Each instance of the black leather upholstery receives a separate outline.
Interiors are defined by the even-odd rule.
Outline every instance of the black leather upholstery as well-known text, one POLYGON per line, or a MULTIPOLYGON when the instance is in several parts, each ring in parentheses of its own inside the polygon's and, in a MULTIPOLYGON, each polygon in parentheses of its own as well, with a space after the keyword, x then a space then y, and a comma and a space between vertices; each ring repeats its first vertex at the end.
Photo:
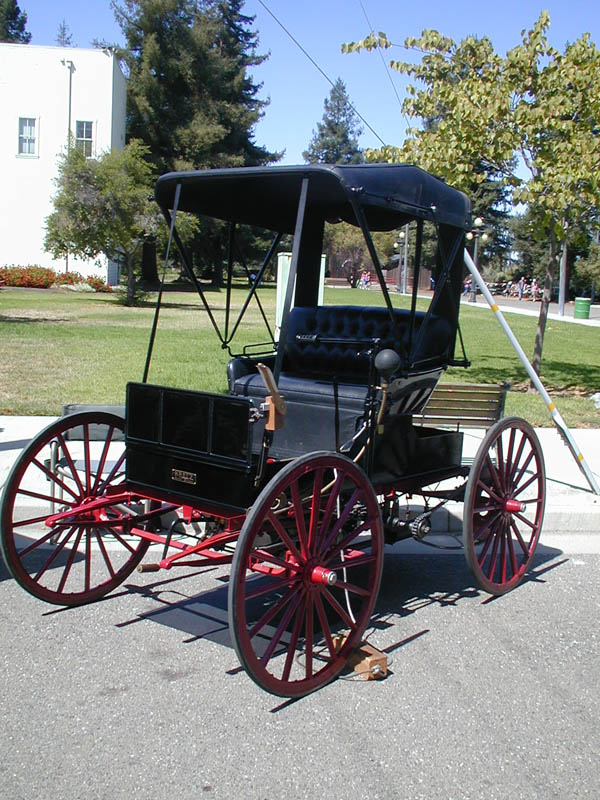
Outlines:
MULTIPOLYGON (((290 457, 315 449, 335 450, 352 439, 361 424, 368 389, 370 369, 370 354, 389 347, 404 357, 408 352, 410 313, 401 309, 395 312, 393 324, 386 309, 375 307, 333 306, 328 307, 296 307, 291 312, 281 374, 279 378, 279 390, 284 395, 288 409, 285 426, 275 433, 272 453, 278 457, 290 457)), ((413 336, 413 360, 417 358, 426 364, 428 373, 441 371, 447 361, 451 330, 446 320, 431 315, 421 337, 419 333, 427 316, 417 311, 413 336)), ((266 391, 256 367, 256 361, 260 360, 272 367, 274 359, 255 359, 239 357, 228 363, 229 390, 234 394, 250 397, 258 404, 264 401, 266 391)), ((414 392, 414 386, 406 397, 419 396, 419 406, 424 405, 438 377, 426 381, 426 391, 414 392)), ((262 426, 258 423, 254 438, 255 444, 262 434, 262 426)), ((396 391, 401 389, 395 380, 396 391)))

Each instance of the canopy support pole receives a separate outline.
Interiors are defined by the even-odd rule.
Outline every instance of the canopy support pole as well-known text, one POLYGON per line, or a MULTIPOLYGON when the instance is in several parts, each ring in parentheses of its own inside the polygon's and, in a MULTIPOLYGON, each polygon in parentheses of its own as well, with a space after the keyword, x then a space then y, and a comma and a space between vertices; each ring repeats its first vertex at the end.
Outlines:
POLYGON ((594 493, 600 496, 600 489, 590 468, 576 444, 568 427, 529 361, 495 301, 467 249, 465 247, 464 254, 465 264, 489 305, 527 372, 533 384, 543 399, 561 436, 572 454, 594 493))

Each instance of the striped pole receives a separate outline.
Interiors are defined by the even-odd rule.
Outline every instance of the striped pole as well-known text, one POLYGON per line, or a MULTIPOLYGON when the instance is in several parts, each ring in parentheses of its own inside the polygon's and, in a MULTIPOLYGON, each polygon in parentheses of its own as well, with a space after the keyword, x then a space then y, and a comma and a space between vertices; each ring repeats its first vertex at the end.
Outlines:
POLYGON ((561 436, 572 454, 594 493, 600 496, 600 488, 583 455, 577 446, 568 427, 529 361, 526 355, 505 319, 483 279, 478 269, 466 248, 464 252, 465 264, 489 305, 527 372, 533 384, 543 399, 561 436))

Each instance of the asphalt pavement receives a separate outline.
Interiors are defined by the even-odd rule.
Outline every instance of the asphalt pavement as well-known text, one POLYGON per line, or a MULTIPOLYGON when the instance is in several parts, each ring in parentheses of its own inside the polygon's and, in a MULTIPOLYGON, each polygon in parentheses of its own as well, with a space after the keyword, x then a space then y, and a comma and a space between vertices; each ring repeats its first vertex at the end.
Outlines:
MULTIPOLYGON (((289 703, 262 692, 240 668, 227 631, 227 566, 202 571, 135 574, 102 602, 71 609, 53 608, 25 594, 0 564, 0 627, 3 680, 0 685, 0 799, 41 797, 45 800, 195 800, 199 798, 265 800, 334 797, 411 800, 574 800, 600 797, 598 668, 600 663, 598 620, 600 588, 600 504, 555 429, 538 429, 545 457, 548 482, 545 524, 532 569, 518 589, 494 600, 475 587, 461 554, 444 555, 407 541, 386 549, 382 587, 366 638, 389 656, 390 674, 382 681, 358 681, 348 674, 304 699, 289 703)), ((51 418, 0 416, 0 485, 22 448, 51 418)), ((597 479, 600 474, 600 427, 571 432, 597 479)), ((438 518, 438 530, 456 530, 461 509, 453 508, 438 518)), ((466 431, 464 455, 474 454, 483 432, 466 431)))

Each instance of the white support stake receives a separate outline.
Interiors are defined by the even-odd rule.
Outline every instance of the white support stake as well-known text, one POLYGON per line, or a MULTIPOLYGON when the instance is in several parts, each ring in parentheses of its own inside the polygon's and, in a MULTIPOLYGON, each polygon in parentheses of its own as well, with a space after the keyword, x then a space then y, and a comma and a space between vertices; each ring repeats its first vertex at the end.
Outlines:
POLYGON ((526 370, 533 384, 543 399, 561 436, 567 445, 594 493, 600 496, 600 489, 595 478, 571 434, 565 422, 529 361, 526 355, 505 319, 466 248, 464 254, 465 264, 496 317, 526 370))

